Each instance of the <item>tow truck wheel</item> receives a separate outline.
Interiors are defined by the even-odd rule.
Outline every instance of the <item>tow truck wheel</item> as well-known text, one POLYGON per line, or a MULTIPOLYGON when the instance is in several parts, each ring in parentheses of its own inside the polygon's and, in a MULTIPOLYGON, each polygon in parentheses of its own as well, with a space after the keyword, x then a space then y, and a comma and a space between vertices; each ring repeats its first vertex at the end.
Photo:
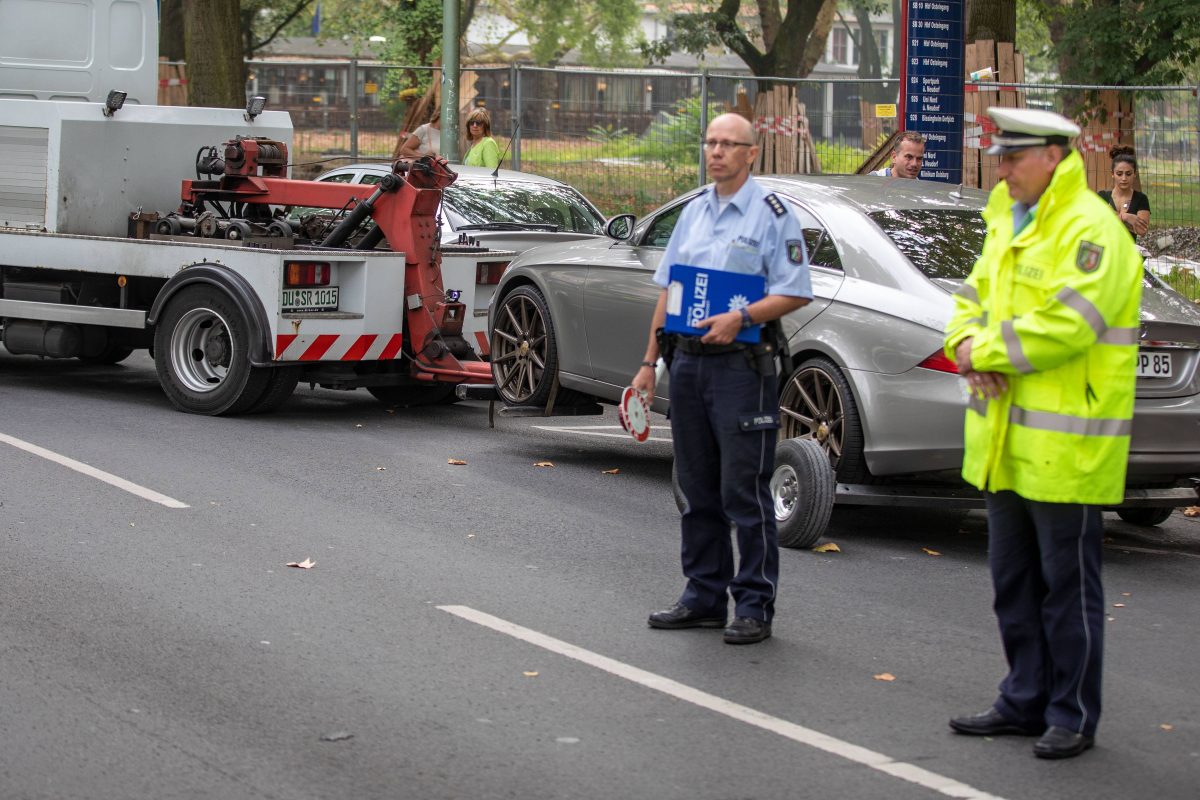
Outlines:
MULTIPOLYGON (((497 312, 490 345, 493 380, 503 401, 510 406, 544 406, 548 404, 558 371, 557 340, 549 309, 542 294, 533 286, 520 286, 504 297, 497 312)), ((579 400, 577 392, 560 389, 555 398, 555 405, 568 405, 579 400)))
POLYGON ((835 478, 827 454, 815 439, 786 439, 776 445, 776 464, 770 483, 780 546, 791 548, 807 548, 816 544, 827 528, 834 504, 835 478))
POLYGON ((133 352, 132 348, 117 345, 109 344, 99 354, 88 356, 79 356, 79 360, 87 364, 102 365, 114 365, 128 358, 133 352))
POLYGON ((272 369, 250 366, 248 346, 251 331, 249 323, 235 303, 222 291, 212 286, 198 285, 183 288, 170 301, 155 330, 155 364, 160 383, 171 402, 179 409, 191 413, 210 415, 232 415, 246 412, 264 397, 270 384, 272 369))
POLYGON ((367 387, 369 392, 378 400, 385 405, 391 407, 412 407, 451 402, 455 400, 455 385, 450 383, 431 383, 426 385, 384 386, 373 386, 367 387))
POLYGON ((269 369, 270 374, 267 386, 263 394, 247 411, 256 414, 268 413, 277 409, 292 395, 302 373, 302 367, 279 367, 269 369))
POLYGON ((822 448, 835 471, 837 480, 844 483, 867 483, 871 478, 865 462, 862 426, 849 383, 835 364, 826 357, 814 357, 803 362, 782 387, 780 398, 781 421, 780 440, 799 438, 814 440, 822 448))
POLYGON ((1122 520, 1130 524, 1149 527, 1158 525, 1164 522, 1170 517, 1174 510, 1173 508, 1117 508, 1117 514, 1122 520))

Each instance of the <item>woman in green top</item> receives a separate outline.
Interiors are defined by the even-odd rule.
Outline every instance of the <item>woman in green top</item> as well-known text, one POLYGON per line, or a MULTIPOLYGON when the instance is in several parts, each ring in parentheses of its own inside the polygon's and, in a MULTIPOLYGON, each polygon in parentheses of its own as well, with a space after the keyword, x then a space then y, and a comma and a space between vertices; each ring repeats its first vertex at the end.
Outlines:
POLYGON ((463 164, 470 166, 481 166, 487 168, 498 168, 500 161, 500 153, 497 143, 491 136, 490 114, 483 108, 475 108, 468 116, 466 122, 466 145, 468 149, 463 164))

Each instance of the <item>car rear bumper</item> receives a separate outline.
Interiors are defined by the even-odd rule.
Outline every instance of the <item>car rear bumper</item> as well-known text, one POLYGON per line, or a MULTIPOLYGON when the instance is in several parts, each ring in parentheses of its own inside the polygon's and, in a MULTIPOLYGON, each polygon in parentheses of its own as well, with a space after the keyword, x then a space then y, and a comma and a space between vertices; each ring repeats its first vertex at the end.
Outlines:
POLYGON ((1141 399, 1136 401, 1127 480, 1131 483, 1158 482, 1181 478, 1200 477, 1200 395, 1179 398, 1141 399))

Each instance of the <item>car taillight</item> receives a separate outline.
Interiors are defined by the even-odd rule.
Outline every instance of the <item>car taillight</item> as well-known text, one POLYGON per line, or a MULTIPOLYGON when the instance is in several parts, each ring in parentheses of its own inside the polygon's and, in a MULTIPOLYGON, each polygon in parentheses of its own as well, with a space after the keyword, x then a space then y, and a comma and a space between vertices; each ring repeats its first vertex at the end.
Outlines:
POLYGON ((325 262, 285 262, 285 286, 294 287, 320 286, 329 285, 331 273, 330 263, 325 262))
POLYGON ((958 374, 958 368, 956 364, 944 355, 943 351, 937 351, 921 362, 917 366, 922 368, 949 373, 958 374))
POLYGON ((498 284, 509 263, 505 261, 500 261, 496 262, 482 262, 477 265, 476 283, 491 285, 498 284))

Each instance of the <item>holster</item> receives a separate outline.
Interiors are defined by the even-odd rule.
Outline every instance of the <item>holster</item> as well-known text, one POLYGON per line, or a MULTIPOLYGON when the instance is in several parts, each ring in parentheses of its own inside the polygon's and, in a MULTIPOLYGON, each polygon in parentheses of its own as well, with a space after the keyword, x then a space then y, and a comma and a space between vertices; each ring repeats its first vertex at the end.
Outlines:
POLYGON ((667 333, 664 327, 659 327, 655 332, 655 338, 658 345, 660 356, 669 369, 672 362, 675 350, 676 338, 674 334, 667 333))

